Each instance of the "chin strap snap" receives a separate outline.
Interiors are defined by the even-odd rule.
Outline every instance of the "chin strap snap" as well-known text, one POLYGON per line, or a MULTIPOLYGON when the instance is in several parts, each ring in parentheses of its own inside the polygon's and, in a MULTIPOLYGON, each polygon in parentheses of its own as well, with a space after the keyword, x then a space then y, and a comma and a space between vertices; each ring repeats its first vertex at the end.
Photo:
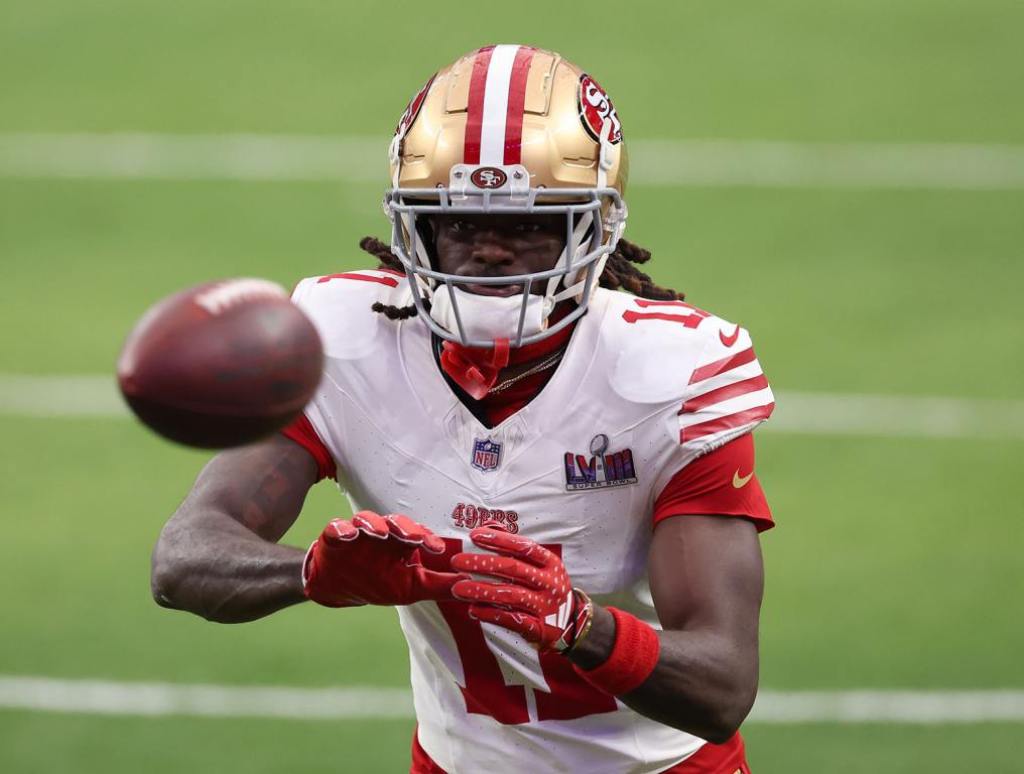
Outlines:
POLYGON ((444 342, 440 360, 443 370, 456 384, 475 400, 482 400, 495 384, 500 371, 508 365, 510 357, 510 340, 506 338, 495 339, 493 349, 471 348, 449 341, 444 342))

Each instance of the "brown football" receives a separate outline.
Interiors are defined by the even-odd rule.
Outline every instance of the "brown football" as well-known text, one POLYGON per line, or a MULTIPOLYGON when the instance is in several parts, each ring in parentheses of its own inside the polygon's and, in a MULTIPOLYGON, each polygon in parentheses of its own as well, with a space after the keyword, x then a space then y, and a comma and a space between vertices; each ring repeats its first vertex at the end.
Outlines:
POLYGON ((313 395, 321 378, 323 359, 322 343, 313 324, 278 284, 266 280, 245 278, 206 283, 175 294, 154 305, 141 319, 127 338, 117 365, 118 382, 126 400, 139 419, 162 436, 185 445, 206 448, 226 448, 256 441, 277 431, 296 418, 313 395))

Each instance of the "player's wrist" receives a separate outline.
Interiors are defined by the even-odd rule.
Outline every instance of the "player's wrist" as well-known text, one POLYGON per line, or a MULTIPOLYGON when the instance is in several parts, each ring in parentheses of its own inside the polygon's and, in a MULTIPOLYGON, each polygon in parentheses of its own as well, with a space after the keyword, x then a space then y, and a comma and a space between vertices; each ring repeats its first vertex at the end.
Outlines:
POLYGON ((573 647, 564 653, 573 663, 584 669, 590 669, 598 666, 606 661, 611 653, 615 640, 615 621, 606 608, 591 602, 591 610, 589 624, 585 633, 582 630, 573 647))
POLYGON ((572 592, 574 600, 574 612, 567 647, 561 652, 567 656, 573 649, 582 644, 589 634, 591 630, 593 622, 595 605, 589 596, 581 589, 573 588, 572 592))
POLYGON ((582 589, 574 588, 570 592, 573 603, 572 613, 560 639, 555 644, 555 650, 567 656, 585 641, 591 630, 593 622, 595 605, 589 596, 582 589))
POLYGON ((614 696, 621 696, 629 693, 642 685, 653 672, 658 662, 660 651, 660 640, 655 629, 629 613, 613 608, 602 609, 603 615, 608 618, 595 619, 594 628, 606 638, 603 644, 604 658, 591 661, 587 655, 595 655, 596 648, 587 649, 588 642, 594 645, 592 636, 581 643, 581 654, 572 659, 577 673, 591 684, 614 696))

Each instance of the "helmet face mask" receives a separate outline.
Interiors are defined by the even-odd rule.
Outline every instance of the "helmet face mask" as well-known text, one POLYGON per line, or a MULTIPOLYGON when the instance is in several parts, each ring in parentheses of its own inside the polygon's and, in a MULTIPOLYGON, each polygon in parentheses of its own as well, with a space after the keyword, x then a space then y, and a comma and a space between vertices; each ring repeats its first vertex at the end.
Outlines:
POLYGON ((513 347, 531 343, 555 334, 583 315, 606 260, 613 251, 625 225, 626 207, 622 197, 627 167, 618 120, 610 103, 591 78, 555 54, 521 46, 495 46, 476 51, 435 75, 413 99, 402 118, 390 150, 393 187, 386 192, 383 206, 392 223, 392 252, 400 259, 410 280, 412 299, 421 317, 436 335, 468 347, 493 347, 497 338, 508 338, 513 347), (556 215, 565 218, 564 249, 550 268, 525 274, 470 276, 443 273, 432 258, 435 245, 423 244, 421 218, 464 215, 512 218, 533 215, 556 215), (508 299, 475 298, 467 305, 465 293, 479 286, 521 284, 518 314, 511 315, 508 299), (488 304, 504 322, 490 325, 467 324, 467 315, 488 315, 488 304), (572 299, 577 306, 550 326, 547 321, 558 302, 572 299), (444 294, 443 304, 433 304, 438 293, 444 294))

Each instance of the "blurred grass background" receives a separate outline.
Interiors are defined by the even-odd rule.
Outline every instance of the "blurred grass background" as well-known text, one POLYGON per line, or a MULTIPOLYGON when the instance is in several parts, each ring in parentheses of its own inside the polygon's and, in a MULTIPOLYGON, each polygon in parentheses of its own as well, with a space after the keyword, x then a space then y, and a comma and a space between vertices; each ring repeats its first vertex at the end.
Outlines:
MULTIPOLYGON (((381 183, 303 182, 0 179, 0 374, 109 374, 124 335, 145 308, 171 291, 214 277, 264 275, 290 286, 298 277, 369 265, 355 244, 363 234, 387 234, 380 208, 386 143, 408 98, 438 66, 485 42, 522 42, 556 49, 592 72, 613 97, 629 139, 723 138, 795 141, 1023 144, 1024 5, 1007 0, 816 3, 517 3, 514 8, 474 3, 178 2, 8 0, 0 6, 0 132, 286 133, 380 138, 381 183)), ((1024 321, 1018 296, 1023 279, 1024 191, 980 191, 651 187, 633 177, 629 237, 654 250, 654 279, 687 291, 691 301, 751 328, 765 369, 778 390, 1017 399, 1024 397, 1024 321)), ((759 470, 781 527, 763 537, 769 575, 763 621, 762 686, 770 689, 1024 688, 1024 626, 1011 601, 1024 582, 1020 550, 1020 441, 768 435, 759 438, 759 470)), ((3 539, 0 543, 0 674, 246 684, 405 686, 408 658, 392 610, 329 611, 303 606, 246 626, 224 627, 156 608, 148 593, 148 550, 207 455, 169 446, 124 420, 0 417, 3 539)), ((407 770, 411 722, 317 722, 93 717, 0 710, 0 771, 393 771, 407 770)), ((755 773, 1020 771, 1021 726, 749 726, 745 731, 755 773)), ((287 540, 300 546, 346 506, 331 486, 320 485, 287 540)))

